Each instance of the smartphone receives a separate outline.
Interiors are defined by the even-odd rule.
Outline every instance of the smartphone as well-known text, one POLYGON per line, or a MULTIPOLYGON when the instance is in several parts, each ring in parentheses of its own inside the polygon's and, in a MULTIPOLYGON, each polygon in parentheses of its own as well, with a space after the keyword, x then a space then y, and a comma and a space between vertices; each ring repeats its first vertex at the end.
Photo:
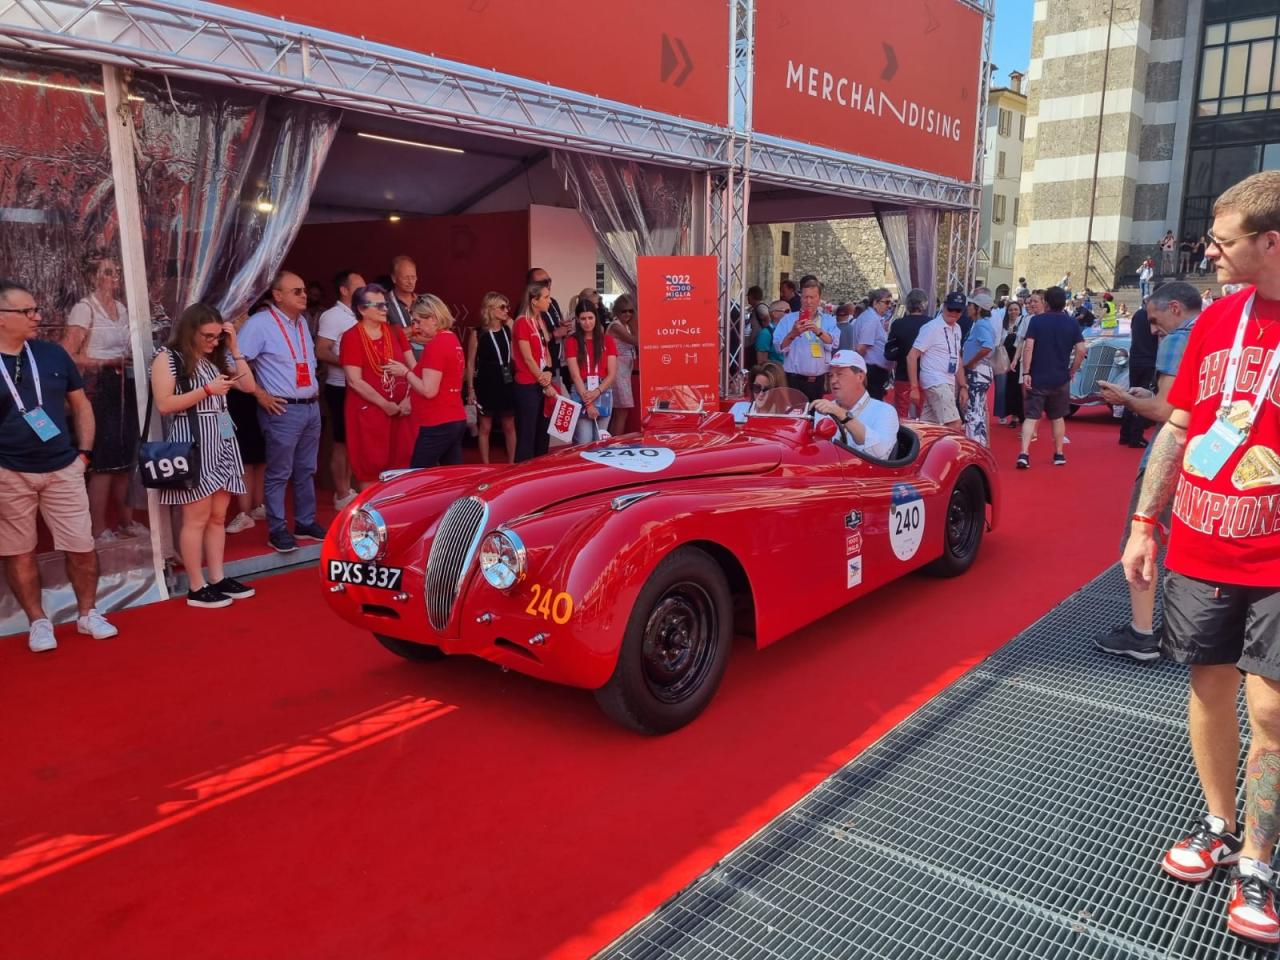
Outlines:
POLYGON ((233 376, 229 376, 228 379, 233 383, 238 380, 242 378, 246 374, 240 373, 233 376))

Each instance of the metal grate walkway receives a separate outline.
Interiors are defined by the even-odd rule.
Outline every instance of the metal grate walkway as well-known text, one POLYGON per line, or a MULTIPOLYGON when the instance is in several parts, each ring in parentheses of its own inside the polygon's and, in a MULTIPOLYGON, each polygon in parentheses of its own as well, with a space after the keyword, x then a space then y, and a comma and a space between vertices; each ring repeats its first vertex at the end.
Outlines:
POLYGON ((1226 874, 1196 888, 1164 877, 1156 864, 1167 843, 1202 814, 1202 802, 1185 732, 1186 671, 1172 663, 1142 664, 1097 653, 1088 639, 1127 615, 1127 593, 1117 565, 1074 595, 930 702, 599 955, 609 960, 815 958, 989 960, 1040 958, 1123 960, 1257 958, 1275 955, 1225 933, 1226 874))

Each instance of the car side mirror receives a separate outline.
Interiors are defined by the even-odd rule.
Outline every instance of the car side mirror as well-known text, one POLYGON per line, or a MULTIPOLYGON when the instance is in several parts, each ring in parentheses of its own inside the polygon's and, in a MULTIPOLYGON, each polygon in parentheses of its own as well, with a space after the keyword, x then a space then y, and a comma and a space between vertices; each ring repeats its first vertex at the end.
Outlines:
POLYGON ((833 439, 837 432, 837 425, 831 417, 827 416, 823 416, 817 423, 814 428, 815 435, 819 440, 829 441, 833 439))

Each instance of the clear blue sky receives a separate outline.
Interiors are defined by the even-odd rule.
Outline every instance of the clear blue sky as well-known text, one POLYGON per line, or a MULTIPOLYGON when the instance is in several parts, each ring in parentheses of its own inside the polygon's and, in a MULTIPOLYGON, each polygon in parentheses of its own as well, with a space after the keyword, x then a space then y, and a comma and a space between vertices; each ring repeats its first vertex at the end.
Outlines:
POLYGON ((996 85, 1007 85, 1009 71, 1016 69, 1025 74, 1029 68, 1034 0, 996 0, 996 14, 994 26, 992 59, 998 68, 994 81, 996 85))

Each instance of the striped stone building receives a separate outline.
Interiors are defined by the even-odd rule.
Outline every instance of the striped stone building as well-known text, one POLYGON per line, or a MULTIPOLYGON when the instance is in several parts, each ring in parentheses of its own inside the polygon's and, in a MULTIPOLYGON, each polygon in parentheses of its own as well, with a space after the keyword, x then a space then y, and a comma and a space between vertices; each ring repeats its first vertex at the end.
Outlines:
POLYGON ((1226 186, 1257 170, 1280 166, 1280 0, 1037 0, 1035 7, 1015 270, 1036 285, 1052 284, 1070 271, 1074 289, 1104 289, 1129 280, 1168 229, 1198 238, 1207 229, 1213 198, 1226 186))

